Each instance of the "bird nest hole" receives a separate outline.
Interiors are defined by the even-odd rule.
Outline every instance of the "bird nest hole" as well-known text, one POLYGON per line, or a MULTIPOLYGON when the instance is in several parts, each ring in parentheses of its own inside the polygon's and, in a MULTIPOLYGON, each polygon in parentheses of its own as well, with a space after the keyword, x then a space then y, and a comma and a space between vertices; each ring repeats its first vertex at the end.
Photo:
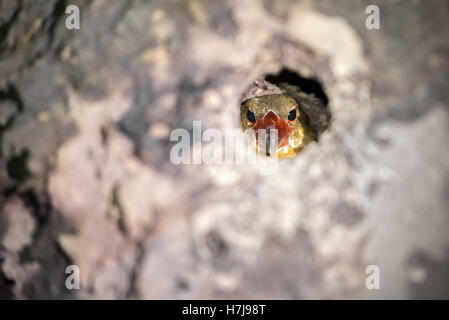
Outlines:
POLYGON ((329 127, 331 116, 329 105, 329 100, 320 82, 315 78, 307 78, 287 68, 283 68, 278 74, 267 74, 261 78, 254 81, 243 94, 240 106, 240 118, 243 131, 251 131, 255 133, 258 151, 263 144, 266 155, 270 155, 268 149, 271 142, 266 142, 266 137, 270 137, 270 132, 275 132, 276 151, 279 156, 294 156, 310 143, 319 141, 321 135, 329 127), (261 144, 260 137, 263 132, 265 141, 261 144))

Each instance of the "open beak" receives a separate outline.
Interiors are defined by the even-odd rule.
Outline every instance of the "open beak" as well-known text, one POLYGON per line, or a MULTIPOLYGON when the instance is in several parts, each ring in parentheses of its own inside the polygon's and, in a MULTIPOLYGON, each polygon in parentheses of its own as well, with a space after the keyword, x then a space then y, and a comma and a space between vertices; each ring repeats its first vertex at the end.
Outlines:
POLYGON ((277 143, 277 149, 289 144, 289 138, 292 128, 286 119, 283 119, 277 116, 273 111, 269 111, 264 117, 258 120, 255 124, 253 128, 255 132, 258 145, 259 145, 259 130, 265 130, 265 145, 266 155, 270 156, 270 149, 272 143, 277 143), (272 129, 277 130, 277 141, 272 141, 272 137, 270 135, 272 129))

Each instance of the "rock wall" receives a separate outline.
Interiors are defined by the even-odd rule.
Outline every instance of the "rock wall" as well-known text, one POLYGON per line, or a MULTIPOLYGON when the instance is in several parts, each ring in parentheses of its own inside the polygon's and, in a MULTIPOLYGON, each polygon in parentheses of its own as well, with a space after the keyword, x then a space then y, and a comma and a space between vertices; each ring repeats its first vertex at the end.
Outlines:
POLYGON ((302 1, 234 1, 204 0, 108 1, 22 0, 0 2, 0 298, 126 298, 137 299, 194 298, 265 298, 269 299, 352 298, 448 298, 449 233, 448 194, 449 157, 448 72, 448 3, 441 1, 379 1, 381 30, 367 30, 365 9, 370 2, 302 1), (285 70, 319 81, 329 100, 332 123, 317 142, 295 158, 279 162, 275 175, 260 175, 257 165, 174 165, 170 160, 170 133, 177 128, 193 129, 193 120, 201 120, 202 129, 216 128, 222 131, 239 127, 239 100, 246 87, 255 79, 285 70), (65 29, 65 8, 75 3, 81 11, 81 29, 65 29), (365 285, 367 265, 378 265, 381 277, 380 290, 368 290, 365 285), (67 265, 78 265, 81 279, 80 290, 68 290, 65 285, 67 265))

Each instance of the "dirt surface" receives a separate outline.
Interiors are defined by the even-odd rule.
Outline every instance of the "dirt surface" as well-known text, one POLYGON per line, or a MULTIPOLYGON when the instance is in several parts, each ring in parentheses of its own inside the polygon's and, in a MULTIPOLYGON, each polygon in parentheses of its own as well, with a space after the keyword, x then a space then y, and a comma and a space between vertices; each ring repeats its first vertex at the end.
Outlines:
POLYGON ((449 298, 449 113, 449 25, 449 4, 445 1, 375 1, 380 9, 381 30, 368 30, 365 25, 367 1, 258 1, 178 0, 130 1, 0 0, 0 299, 53 298, 208 299, 249 298, 285 299, 338 298, 449 298), (202 128, 239 129, 239 101, 246 87, 256 79, 278 74, 283 70, 319 83, 327 98, 332 122, 319 140, 294 159, 282 160, 275 175, 261 175, 256 165, 174 165, 170 160, 170 133, 178 127, 193 131, 193 120, 201 120, 202 128), (81 14, 81 30, 65 29, 66 7, 70 4, 78 4, 81 14), (380 267, 380 290, 368 290, 365 285, 368 265, 380 267), (79 290, 66 289, 67 265, 79 266, 81 281, 79 290))

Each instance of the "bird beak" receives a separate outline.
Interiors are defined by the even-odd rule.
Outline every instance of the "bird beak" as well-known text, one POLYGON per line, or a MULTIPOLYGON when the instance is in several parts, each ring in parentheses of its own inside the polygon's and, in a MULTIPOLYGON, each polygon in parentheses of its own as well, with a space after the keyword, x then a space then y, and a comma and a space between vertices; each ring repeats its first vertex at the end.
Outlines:
POLYGON ((272 129, 277 130, 277 147, 279 148, 289 144, 289 138, 292 128, 286 119, 283 119, 277 116, 273 111, 269 111, 264 117, 258 120, 255 124, 253 128, 255 130, 256 138, 259 144, 258 138, 259 132, 265 130, 266 135, 265 139, 266 153, 269 157, 271 143, 273 142, 270 136, 272 129))

